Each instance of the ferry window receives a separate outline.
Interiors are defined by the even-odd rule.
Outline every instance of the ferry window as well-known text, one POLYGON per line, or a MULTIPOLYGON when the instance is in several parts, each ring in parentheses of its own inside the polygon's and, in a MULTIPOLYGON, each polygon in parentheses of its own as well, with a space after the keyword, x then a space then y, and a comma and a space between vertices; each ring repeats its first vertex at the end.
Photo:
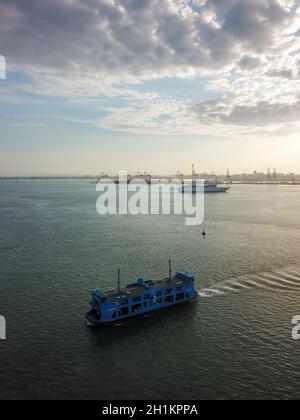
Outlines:
POLYGON ((176 301, 179 301, 184 299, 184 294, 182 293, 180 293, 176 295, 176 301))
POLYGON ((165 289, 165 294, 170 294, 171 293, 173 289, 167 289, 166 291, 165 289))
POLYGON ((174 297, 173 296, 169 296, 167 297, 163 300, 167 303, 175 302, 174 301, 174 297))
POLYGON ((147 307, 147 303, 145 301, 144 306, 145 307, 147 307))
POLYGON ((156 293, 156 296, 162 296, 162 291, 160 291, 156 293))
POLYGON ((152 299, 152 297, 149 293, 148 295, 145 295, 144 299, 152 299))
POLYGON ((136 305, 133 305, 132 308, 132 312, 134 313, 138 312, 142 309, 142 305, 140 304, 136 305))
POLYGON ((122 305, 127 305, 128 304, 128 300, 126 299, 127 300, 123 300, 119 303, 122 305))
POLYGON ((123 316, 128 315, 129 311, 129 309, 127 308, 122 308, 120 311, 119 309, 118 316, 123 316))
POLYGON ((116 316, 116 312, 113 312, 112 316, 111 317, 113 320, 116 316))
POLYGON ((141 296, 138 296, 132 299, 134 302, 138 302, 141 301, 141 296))
POLYGON ((183 288, 183 286, 178 286, 177 288, 176 286, 176 291, 181 291, 183 288))

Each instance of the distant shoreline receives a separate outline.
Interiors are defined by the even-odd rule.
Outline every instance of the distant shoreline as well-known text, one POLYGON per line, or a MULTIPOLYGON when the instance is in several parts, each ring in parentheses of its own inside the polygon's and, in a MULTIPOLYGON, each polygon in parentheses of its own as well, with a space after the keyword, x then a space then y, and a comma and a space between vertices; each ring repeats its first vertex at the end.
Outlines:
MULTIPOLYGON (((93 181, 99 178, 98 177, 88 176, 51 176, 47 177, 39 176, 32 176, 30 177, 0 177, 0 181, 20 181, 25 180, 34 181, 39 180, 43 181, 60 180, 82 180, 93 181)), ((300 180, 295 180, 294 182, 290 181, 279 181, 275 182, 269 181, 264 181, 238 180, 238 179, 227 184, 234 185, 273 185, 271 186, 277 185, 296 186, 300 186, 300 180)), ((155 179, 172 178, 169 176, 156 176, 155 179)), ((219 184, 223 184, 227 183, 224 180, 220 179, 219 184)), ((234 177, 238 177, 238 175, 234 175, 234 177)))
POLYGON ((16 176, 14 177, 0 177, 0 180, 65 180, 80 179, 84 180, 84 179, 88 180, 92 180, 97 179, 97 177, 89 176, 48 176, 50 177, 44 176, 28 176, 20 177, 16 176))

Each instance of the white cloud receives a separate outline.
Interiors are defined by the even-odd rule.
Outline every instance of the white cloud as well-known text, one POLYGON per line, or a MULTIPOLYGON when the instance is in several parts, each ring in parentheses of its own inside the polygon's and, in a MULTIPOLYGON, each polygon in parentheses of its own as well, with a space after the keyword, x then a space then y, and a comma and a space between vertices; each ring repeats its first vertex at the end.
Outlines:
POLYGON ((240 127, 251 132, 266 126, 266 133, 275 129, 280 118, 280 127, 298 119, 298 108, 300 45, 300 5, 298 0, 120 0, 52 0, 0 0, 0 51, 7 59, 11 68, 21 69, 31 75, 33 81, 22 86, 23 92, 35 94, 65 96, 74 100, 93 100, 105 97, 123 98, 127 102, 124 108, 106 108, 107 115, 96 123, 102 126, 132 132, 190 133, 225 132, 231 127, 240 127), (179 91, 177 101, 150 91, 142 93, 134 86, 148 80, 174 76, 182 78, 205 76, 210 78, 206 88, 214 91, 220 98, 212 102, 205 101, 191 108, 189 101, 181 100, 179 91), (277 117, 277 123, 272 124, 272 115, 277 117))
POLYGON ((235 97, 229 96, 228 97, 214 101, 210 101, 202 103, 194 107, 194 111, 198 116, 201 121, 210 124, 223 124, 235 126, 258 127, 273 127, 280 126, 287 123, 300 122, 300 97, 298 100, 285 102, 285 101, 280 102, 256 101, 256 103, 240 103, 235 97))
POLYGON ((285 2, 277 0, 228 0, 186 1, 185 7, 183 0, 119 0, 118 7, 114 7, 114 0, 28 0, 24 2, 20 0, 0 0, 0 30, 1 48, 5 56, 17 64, 40 69, 63 71, 76 74, 104 74, 108 73, 121 77, 131 76, 145 78, 162 75, 190 73, 190 71, 223 69, 227 66, 238 64, 242 52, 265 54, 278 51, 292 45, 295 40, 294 34, 299 28, 299 16, 294 10, 292 1, 285 2))

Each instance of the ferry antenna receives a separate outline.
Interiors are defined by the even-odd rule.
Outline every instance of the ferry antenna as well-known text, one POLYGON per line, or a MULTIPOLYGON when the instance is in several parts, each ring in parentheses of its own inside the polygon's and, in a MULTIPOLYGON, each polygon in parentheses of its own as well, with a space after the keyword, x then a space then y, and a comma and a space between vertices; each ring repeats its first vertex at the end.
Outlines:
POLYGON ((172 277, 172 270, 171 263, 171 259, 169 259, 169 278, 171 281, 172 277))
POLYGON ((120 280, 120 269, 118 269, 118 280, 117 289, 119 295, 121 293, 120 280))

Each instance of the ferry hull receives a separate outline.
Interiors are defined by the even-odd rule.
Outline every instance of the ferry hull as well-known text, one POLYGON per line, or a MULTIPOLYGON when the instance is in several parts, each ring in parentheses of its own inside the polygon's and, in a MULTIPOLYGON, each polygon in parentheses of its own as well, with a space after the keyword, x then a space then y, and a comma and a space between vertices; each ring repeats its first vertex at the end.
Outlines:
POLYGON ((146 310, 129 316, 117 318, 113 320, 103 321, 96 321, 90 318, 89 313, 86 314, 86 319, 88 327, 89 326, 112 326, 120 322, 127 321, 131 319, 143 316, 149 314, 167 309, 173 308, 177 306, 189 303, 195 301, 199 296, 197 292, 195 295, 179 302, 176 302, 165 305, 159 305, 159 307, 154 308, 150 310, 146 310))

